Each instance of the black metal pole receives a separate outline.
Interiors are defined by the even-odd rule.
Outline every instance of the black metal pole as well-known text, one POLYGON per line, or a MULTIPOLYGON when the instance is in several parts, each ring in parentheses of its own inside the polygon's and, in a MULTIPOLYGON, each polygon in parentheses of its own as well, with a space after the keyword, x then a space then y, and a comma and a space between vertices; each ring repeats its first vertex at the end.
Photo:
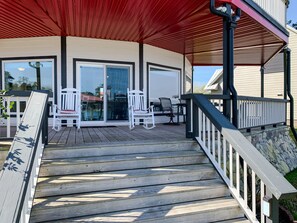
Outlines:
POLYGON ((260 70, 261 72, 261 97, 264 98, 264 75, 265 69, 263 65, 262 65, 260 70))
MULTIPOLYGON (((225 95, 230 96, 229 79, 229 63, 228 65, 229 54, 228 50, 229 46, 229 42, 228 40, 230 39, 229 34, 229 21, 230 19, 226 17, 224 17, 223 20, 223 95, 225 95)), ((223 113, 230 121, 231 115, 231 103, 229 99, 223 101, 223 113)), ((227 11, 232 9, 231 8, 230 5, 228 5, 227 11)))
POLYGON ((297 142, 297 133, 294 126, 294 99, 291 93, 291 50, 288 48, 284 50, 284 51, 286 62, 285 74, 287 83, 286 82, 287 87, 287 91, 286 93, 290 100, 290 127, 294 137, 296 140, 297 142))

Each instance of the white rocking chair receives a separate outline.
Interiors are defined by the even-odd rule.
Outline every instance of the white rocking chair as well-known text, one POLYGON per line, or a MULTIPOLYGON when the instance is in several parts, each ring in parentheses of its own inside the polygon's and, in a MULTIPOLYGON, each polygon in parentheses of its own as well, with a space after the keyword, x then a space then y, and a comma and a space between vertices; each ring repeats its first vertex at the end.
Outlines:
POLYGON ((128 97, 128 101, 129 121, 129 127, 131 131, 134 128, 136 123, 140 124, 143 123, 143 127, 146 129, 151 129, 155 127, 155 122, 154 118, 153 105, 149 108, 146 107, 146 103, 144 99, 144 95, 142 91, 136 90, 129 91, 129 89, 127 89, 128 97))
POLYGON ((58 97, 58 105, 53 105, 53 129, 56 131, 60 131, 62 122, 62 120, 64 120, 68 121, 74 125, 74 119, 76 122, 77 129, 80 129, 81 115, 81 109, 80 102, 81 104, 80 95, 80 91, 74 88, 64 88, 59 92, 58 97))

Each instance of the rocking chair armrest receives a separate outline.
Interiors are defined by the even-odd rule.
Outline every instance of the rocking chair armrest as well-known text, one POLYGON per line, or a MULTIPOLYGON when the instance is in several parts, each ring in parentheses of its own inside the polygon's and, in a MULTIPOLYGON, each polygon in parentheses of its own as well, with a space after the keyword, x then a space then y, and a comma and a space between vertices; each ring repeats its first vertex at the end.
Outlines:
POLYGON ((148 109, 148 111, 154 113, 154 105, 151 105, 148 109))

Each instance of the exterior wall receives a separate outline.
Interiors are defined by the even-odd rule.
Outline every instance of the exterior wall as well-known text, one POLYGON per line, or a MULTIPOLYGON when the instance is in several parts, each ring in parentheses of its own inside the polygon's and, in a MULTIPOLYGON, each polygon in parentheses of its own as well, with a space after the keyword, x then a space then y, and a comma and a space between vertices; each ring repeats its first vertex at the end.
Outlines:
POLYGON ((24 57, 53 56, 57 56, 57 82, 58 86, 60 85, 61 69, 61 56, 60 37, 39 37, 37 38, 26 38, 8 39, 4 39, 0 40, 0 58, 4 59, 7 58, 24 57))
POLYGON ((252 0, 256 3, 263 9, 272 17, 282 25, 285 27, 286 23, 286 7, 285 0, 268 0, 270 1, 264 0, 252 0))
MULTIPOLYGON (((284 98, 283 91, 284 86, 283 59, 283 54, 278 54, 273 58, 265 65, 264 86, 264 96, 268 98, 284 98)), ((261 93, 261 82, 260 67, 236 67, 235 72, 235 85, 238 95, 252 96, 260 97, 261 93)), ((297 98, 297 36, 297 30, 287 27, 290 34, 289 42, 288 46, 291 50, 291 92, 296 102, 297 98)), ((295 113, 294 116, 297 120, 297 103, 294 103, 294 109, 295 113)))
POLYGON ((101 60, 112 61, 135 62, 135 88, 139 90, 139 44, 132 42, 116 41, 99 39, 85 38, 71 37, 67 37, 67 86, 72 88, 73 84, 73 58, 86 59, 101 60))
MULTIPOLYGON (((159 48, 145 44, 144 47, 144 91, 147 92, 147 63, 152 63, 164 66, 172 67, 176 68, 181 69, 181 74, 182 76, 183 68, 183 55, 159 48)), ((183 86, 182 82, 180 86, 183 86)), ((183 92, 183 89, 181 89, 181 92, 183 92)))
POLYGON ((264 130, 254 131, 247 133, 245 132, 244 134, 259 151, 278 171, 284 175, 293 170, 297 167, 297 154, 296 145, 292 139, 289 134, 289 127, 283 126, 281 127, 273 128, 264 130))
POLYGON ((185 56, 185 80, 184 89, 183 93, 190 93, 194 90, 192 88, 193 74, 193 67, 188 59, 185 56))
POLYGON ((234 71, 234 82, 238 95, 245 96, 249 96, 260 97, 260 92, 261 88, 260 83, 261 85, 260 67, 256 66, 251 66, 247 67, 236 67, 234 71))

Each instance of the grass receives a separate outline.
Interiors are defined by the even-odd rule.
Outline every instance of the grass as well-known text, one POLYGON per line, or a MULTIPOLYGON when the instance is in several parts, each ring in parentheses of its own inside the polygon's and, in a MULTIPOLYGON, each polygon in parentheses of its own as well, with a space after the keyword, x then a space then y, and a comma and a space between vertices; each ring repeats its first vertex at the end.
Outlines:
MULTIPOLYGON (((281 205, 282 205, 291 213, 294 218, 294 220, 297 220, 297 197, 293 198, 281 201, 281 205)), ((297 190, 297 169, 294 170, 285 175, 285 177, 297 190)), ((291 130, 291 128, 289 133, 292 139, 295 143, 297 147, 297 144, 296 139, 295 139, 291 130)), ((297 132, 297 129, 296 130, 297 132)))
MULTIPOLYGON (((294 198, 293 198, 281 201, 281 204, 291 213, 294 218, 294 220, 297 220, 297 197, 296 197, 294 198)), ((297 190, 297 168, 286 175, 285 177, 297 190)))

